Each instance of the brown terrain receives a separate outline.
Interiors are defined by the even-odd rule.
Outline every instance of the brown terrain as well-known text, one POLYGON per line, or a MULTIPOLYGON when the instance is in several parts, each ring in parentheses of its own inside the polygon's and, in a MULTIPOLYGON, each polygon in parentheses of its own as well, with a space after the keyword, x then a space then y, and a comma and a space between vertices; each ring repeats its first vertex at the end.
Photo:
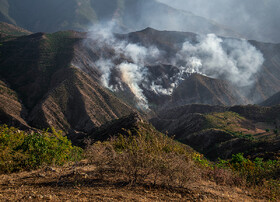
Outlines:
POLYGON ((2 46, 5 50, 1 55, 1 75, 2 79, 1 88, 1 96, 6 97, 1 102, 1 116, 6 118, 1 119, 1 123, 23 127, 27 126, 41 128, 48 128, 52 126, 66 132, 72 132, 79 131, 83 132, 90 131, 94 128, 99 126, 107 121, 126 115, 134 111, 128 106, 79 69, 71 66, 71 62, 73 51, 73 44, 79 40, 79 37, 71 33, 49 35, 41 33, 21 37, 11 41, 5 41, 2 46))
POLYGON ((118 181, 117 177, 104 180, 102 180, 95 176, 95 166, 88 165, 84 162, 78 164, 61 167, 46 167, 35 171, 15 173, 10 175, 0 175, 0 198, 4 201, 24 201, 28 200, 35 201, 64 201, 70 199, 74 201, 266 201, 266 198, 257 198, 253 196, 255 191, 233 187, 218 185, 213 182, 203 180, 189 183, 187 188, 179 188, 157 187, 145 185, 141 185, 129 186, 118 181))

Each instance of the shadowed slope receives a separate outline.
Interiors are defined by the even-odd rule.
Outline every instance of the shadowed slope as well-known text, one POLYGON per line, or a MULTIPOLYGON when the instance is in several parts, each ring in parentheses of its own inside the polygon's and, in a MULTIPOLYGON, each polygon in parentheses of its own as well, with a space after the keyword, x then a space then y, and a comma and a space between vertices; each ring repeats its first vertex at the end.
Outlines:
POLYGON ((1 65, 0 72, 2 76, 20 99, 27 110, 28 115, 22 118, 32 126, 39 128, 45 128, 53 126, 66 132, 81 131, 86 132, 110 120, 129 114, 132 110, 93 80, 80 70, 71 66, 71 62, 74 52, 74 44, 83 39, 81 34, 73 32, 58 32, 60 33, 50 34, 39 33, 28 36, 21 37, 8 41, 4 42, 0 49, 2 53, 0 61, 1 65))
POLYGON ((260 103, 260 105, 264 106, 268 106, 279 105, 280 103, 280 92, 273 95, 273 96, 264 101, 265 102, 260 103))

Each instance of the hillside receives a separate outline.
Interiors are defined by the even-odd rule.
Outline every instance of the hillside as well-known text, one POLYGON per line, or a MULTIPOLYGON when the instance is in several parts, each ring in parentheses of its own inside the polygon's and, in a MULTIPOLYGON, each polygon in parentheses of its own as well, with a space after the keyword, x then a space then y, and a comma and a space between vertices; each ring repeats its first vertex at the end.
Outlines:
POLYGON ((198 39, 196 34, 185 32, 158 31, 150 28, 144 30, 123 35, 115 35, 114 42, 120 49, 116 49, 112 46, 90 38, 95 32, 88 34, 71 31, 58 32, 53 34, 38 33, 26 36, 22 36, 3 41, 0 47, 0 70, 3 92, 7 92, 1 104, 2 115, 8 123, 12 124, 24 126, 29 125, 33 127, 46 128, 52 125, 58 129, 70 132, 88 132, 107 121, 129 114, 135 108, 151 113, 163 109, 195 103, 217 105, 230 105, 254 103, 255 100, 263 100, 278 90, 280 81, 277 76, 280 68, 277 59, 280 53, 277 44, 267 44, 259 42, 251 42, 262 51, 265 57, 265 62, 256 76, 256 84, 251 87, 249 94, 235 84, 222 78, 212 78, 202 74, 189 72, 181 69, 180 64, 169 64, 180 52, 182 44, 186 41, 190 41, 195 44, 198 39), (153 59, 144 55, 137 56, 129 47, 147 52, 157 50, 161 53, 153 59), (104 61, 118 69, 103 70, 107 65, 104 61), (17 108, 11 109, 9 103, 12 99, 17 108), (108 79, 110 87, 105 85, 104 78, 108 79), (123 75, 129 75, 128 79, 124 79, 123 75), (104 71, 108 73, 109 77, 105 77, 104 71), (123 50, 122 43, 126 44, 123 50), (129 68, 135 69, 133 73, 129 68), (11 94, 16 96, 6 96, 11 94), (141 80, 132 80, 136 78, 141 80))
POLYGON ((241 200, 250 201, 261 201, 279 198, 279 189, 271 182, 279 182, 277 172, 279 161, 264 161, 260 158, 253 161, 234 155, 232 160, 214 163, 207 160, 200 154, 189 147, 178 142, 157 131, 138 114, 135 113, 104 125, 88 136, 87 146, 83 154, 84 159, 78 162, 74 158, 80 158, 83 150, 74 146, 58 132, 52 130, 53 135, 48 132, 34 133, 29 134, 18 129, 0 125, 0 138, 5 141, 0 142, 0 159, 0 193, 1 200, 66 200, 70 198, 78 200, 108 200, 112 201, 127 200, 196 200, 205 201, 228 200, 237 201, 241 200), (102 141, 97 141, 96 135, 101 135, 102 141), (16 173, 9 173, 13 169, 20 171, 16 173), (32 165, 32 171, 27 170, 32 165), (7 164, 6 159, 10 159, 7 164), (243 167, 239 170, 239 166, 243 167))
POLYGON ((157 117, 150 120, 153 125, 160 131, 164 132, 167 131, 170 136, 175 135, 175 139, 187 144, 204 154, 211 159, 223 158, 228 159, 232 154, 239 153, 243 153, 248 156, 254 157, 273 158, 279 156, 280 152, 280 146, 279 129, 280 125, 279 107, 262 107, 254 105, 229 107, 202 105, 188 105, 168 110, 162 110, 157 117))
POLYGON ((121 0, 117 1, 113 0, 92 0, 88 1, 82 0, 51 0, 44 2, 33 0, 19 1, 21 0, 0 0, 0 21, 7 22, 24 28, 33 32, 52 32, 65 30, 88 31, 93 24, 102 23, 113 20, 117 22, 116 30, 134 31, 145 28, 149 26, 163 30, 167 30, 190 31, 200 33, 214 33, 227 36, 238 36, 234 32, 223 27, 211 21, 188 12, 174 9, 166 5, 154 0, 121 0))
POLYGON ((133 111, 132 109, 115 97, 107 90, 106 90, 80 70, 71 66, 71 62, 74 52, 73 48, 74 44, 82 40, 79 33, 71 32, 58 32, 60 33, 50 34, 39 33, 31 35, 19 37, 13 40, 3 42, 0 48, 1 53, 0 60, 1 66, 0 71, 2 83, 1 91, 8 93, 0 93, 6 98, 1 100, 1 116, 6 117, 0 122, 15 125, 14 122, 18 125, 24 126, 28 125, 32 127, 41 128, 47 128, 52 126, 65 132, 70 132, 79 131, 84 132, 89 131, 105 122, 128 114, 133 111))
POLYGON ((186 104, 197 103, 203 104, 220 105, 225 105, 244 104, 249 103, 248 99, 241 95, 241 93, 228 82, 221 80, 211 78, 198 74, 194 74, 180 84, 176 90, 173 92, 171 106, 175 104, 178 106, 186 104))
MULTIPOLYGON (((73 146, 63 135, 50 136, 47 132, 28 134, 15 128, 9 128, 5 126, 0 126, 0 138, 5 140, 0 142, 0 151, 5 151, 0 153, 0 184, 1 200, 74 200, 108 200, 112 201, 127 200, 179 200, 234 200, 259 201, 263 199, 267 200, 275 196, 274 192, 269 192, 269 187, 257 187, 263 190, 261 193, 250 187, 242 187, 239 176, 228 170, 216 169, 224 174, 217 176, 211 168, 211 164, 200 155, 187 147, 158 132, 138 115, 135 114, 106 125, 109 127, 113 125, 120 127, 126 120, 133 121, 133 125, 124 125, 121 134, 102 142, 99 141, 87 146, 84 152, 85 160, 73 163, 69 162, 68 156, 77 156, 81 154, 81 149, 73 146), (22 167, 27 159, 35 167, 31 170, 22 171, 22 167), (10 169, 15 168, 20 170, 15 173, 3 172, 3 168, 10 169), (29 142, 26 149, 25 140, 31 140, 36 142, 29 142), (7 163, 6 159, 11 156, 15 157, 7 163), (59 164, 64 161, 68 162, 65 166, 59 164), (34 162, 41 162, 45 165, 34 164, 34 162), (4 141, 8 139, 15 144, 4 141), (6 151, 11 148, 14 153, 6 151)), ((105 128, 112 129, 103 126, 102 132, 105 128)))

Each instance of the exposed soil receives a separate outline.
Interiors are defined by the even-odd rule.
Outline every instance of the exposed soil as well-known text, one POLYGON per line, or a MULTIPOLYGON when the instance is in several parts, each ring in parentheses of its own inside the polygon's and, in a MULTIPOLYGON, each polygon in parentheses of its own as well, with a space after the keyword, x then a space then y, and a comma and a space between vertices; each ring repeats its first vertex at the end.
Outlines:
POLYGON ((203 181, 197 182, 190 182, 187 188, 178 188, 156 187, 144 185, 130 186, 118 180, 109 178, 101 180, 95 176, 95 167, 84 164, 76 165, 62 167, 47 167, 39 170, 27 172, 23 172, 7 175, 0 175, 0 200, 3 201, 62 201, 264 201, 265 199, 254 198, 249 192, 235 187, 219 186, 212 182, 207 182, 203 181))

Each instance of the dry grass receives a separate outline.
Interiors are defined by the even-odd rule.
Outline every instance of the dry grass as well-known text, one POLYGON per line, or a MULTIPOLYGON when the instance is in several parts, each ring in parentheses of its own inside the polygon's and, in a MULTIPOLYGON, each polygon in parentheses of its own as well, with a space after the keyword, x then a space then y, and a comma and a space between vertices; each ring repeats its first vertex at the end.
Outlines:
POLYGON ((139 134, 136 136, 129 136, 127 137, 121 136, 102 143, 98 142, 88 147, 86 151, 87 157, 91 163, 97 166, 97 170, 100 177, 103 178, 105 174, 117 175, 127 183, 131 185, 142 183, 157 185, 183 187, 191 180, 196 181, 200 180, 200 168, 193 162, 191 154, 184 147, 184 146, 161 134, 155 134, 148 136, 139 134))
POLYGON ((34 201, 118 201, 266 201, 260 198, 253 197, 251 193, 245 190, 239 188, 219 185, 210 181, 189 181, 188 185, 184 188, 146 185, 140 184, 136 184, 133 186, 127 186, 118 180, 119 176, 108 176, 106 173, 103 180, 96 176, 97 171, 95 165, 89 165, 85 162, 79 164, 60 167, 48 167, 33 171, 16 173, 7 175, 0 175, 0 201, 25 201, 29 200, 34 201))

